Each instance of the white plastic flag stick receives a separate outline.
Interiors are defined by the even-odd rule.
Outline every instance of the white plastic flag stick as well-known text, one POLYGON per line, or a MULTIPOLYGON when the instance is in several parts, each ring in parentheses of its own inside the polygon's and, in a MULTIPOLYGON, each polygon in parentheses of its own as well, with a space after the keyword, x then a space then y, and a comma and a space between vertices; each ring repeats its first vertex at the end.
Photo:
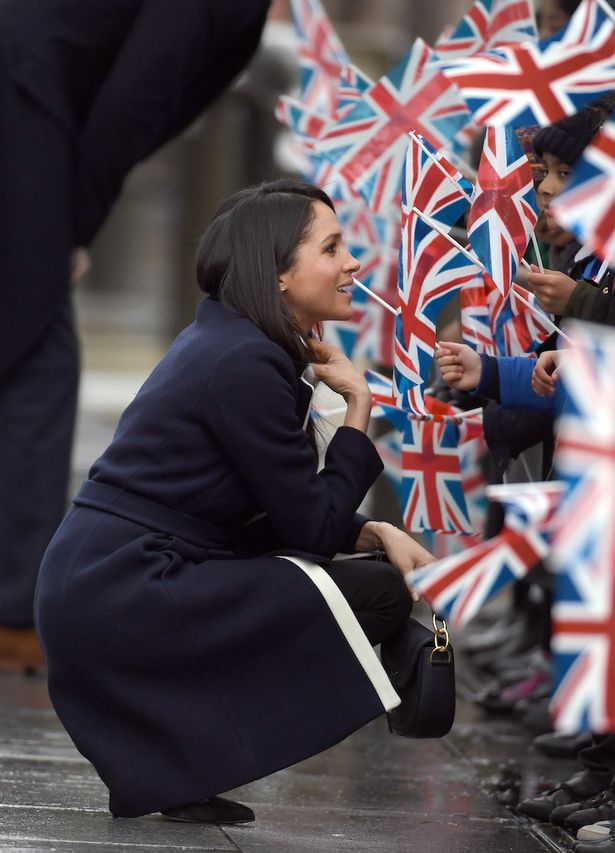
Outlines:
POLYGON ((524 304, 534 313, 538 316, 543 324, 547 326, 551 331, 556 333, 569 343, 572 343, 571 338, 544 315, 537 311, 536 307, 522 296, 516 289, 515 292, 515 298, 522 302, 524 304))
POLYGON ((425 146, 417 135, 411 130, 408 135, 413 139, 423 152, 438 168, 443 174, 459 191, 470 203, 472 200, 472 196, 468 194, 455 178, 451 175, 449 173, 435 155, 425 146))
POLYGON ((353 283, 365 292, 372 298, 381 304, 381 306, 393 314, 397 314, 396 309, 384 300, 377 294, 370 289, 357 279, 353 277, 353 283))
POLYGON ((433 219, 413 206, 412 211, 421 219, 444 237, 453 245, 469 260, 480 269, 487 271, 483 263, 479 260, 477 256, 460 244, 433 219))
POLYGON ((535 254, 538 267, 540 272, 544 274, 544 268, 535 233, 532 231, 531 235, 531 239, 535 254))
MULTIPOLYGON (((536 233, 532 232, 530 240, 531 239, 537 261, 536 265, 538 266, 541 273, 544 273, 544 268, 538 246, 535 234, 536 233)), ((524 259, 526 258, 521 258, 521 264, 529 271, 531 271, 531 264, 524 259)))
MULTIPOLYGON (((443 236, 474 264, 486 272, 484 265, 476 256, 462 246, 433 220, 413 206, 412 210, 427 224, 443 236)), ((567 341, 570 342, 570 338, 558 327, 553 323, 540 311, 533 305, 525 299, 515 290, 515 297, 523 303, 552 331, 558 334, 567 341)))
POLYGON ((609 262, 606 258, 602 263, 596 276, 593 280, 599 284, 602 278, 607 270, 609 266, 609 262))
MULTIPOLYGON (((321 417, 326 418, 334 417, 346 413, 347 409, 346 405, 330 409, 319 409, 317 414, 321 417)), ((460 412, 453 415, 447 416, 456 421, 460 419, 474 417, 483 412, 482 407, 460 412)), ((369 415, 373 418, 373 413, 369 415)))

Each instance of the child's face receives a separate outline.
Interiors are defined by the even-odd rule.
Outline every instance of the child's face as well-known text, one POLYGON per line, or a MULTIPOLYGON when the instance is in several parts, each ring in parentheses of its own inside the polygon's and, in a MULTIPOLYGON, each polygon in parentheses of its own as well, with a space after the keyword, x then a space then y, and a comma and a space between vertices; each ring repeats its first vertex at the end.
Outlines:
POLYGON ((543 0, 539 10, 539 38, 542 39, 552 36, 568 23, 570 16, 560 6, 557 0, 543 0))
POLYGON ((551 245, 560 246, 566 245, 572 239, 572 235, 562 229, 553 218, 550 211, 551 201, 562 192, 566 185, 572 168, 554 155, 545 152, 542 159, 544 166, 544 176, 537 188, 537 196, 540 209, 542 213, 542 231, 541 238, 551 245))

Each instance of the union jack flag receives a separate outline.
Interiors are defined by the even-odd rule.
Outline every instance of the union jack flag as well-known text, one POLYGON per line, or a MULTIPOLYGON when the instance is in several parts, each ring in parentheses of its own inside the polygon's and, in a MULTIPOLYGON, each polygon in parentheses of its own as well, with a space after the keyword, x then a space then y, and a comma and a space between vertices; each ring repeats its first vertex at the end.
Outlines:
POLYGON ((499 535, 464 552, 437 562, 414 572, 411 580, 412 588, 429 602, 435 611, 446 616, 455 627, 463 627, 488 600, 507 585, 524 576, 548 551, 547 533, 561 492, 561 483, 513 484, 487 487, 487 498, 503 503, 505 510, 504 528, 499 535))
POLYGON ((547 315, 536 300, 535 295, 514 282, 507 296, 503 297, 495 283, 487 273, 483 273, 483 280, 493 336, 498 354, 509 356, 523 355, 534 349, 552 333, 553 327, 547 315), (528 302, 534 306, 533 310, 527 306, 528 302))
POLYGON ((569 323, 573 343, 562 366, 561 375, 566 397, 558 428, 558 443, 555 460, 558 477, 566 483, 567 491, 554 523, 552 566, 556 574, 555 595, 552 617, 556 685, 550 706, 556 728, 563 731, 590 730, 596 732, 615 731, 615 524, 615 378, 613 372, 615 353, 615 333, 607 327, 578 323, 569 323))
POLYGON ((383 407, 396 408, 395 399, 393 394, 392 383, 391 379, 373 370, 365 370, 364 375, 372 396, 372 417, 385 417, 385 412, 383 407))
POLYGON ((546 125, 577 111, 586 103, 609 93, 615 86, 615 25, 594 0, 583 0, 566 27, 557 37, 546 40, 535 45, 529 42, 501 47, 465 58, 443 60, 438 64, 447 78, 457 84, 478 124, 546 125))
POLYGON ((459 427, 452 418, 439 419, 429 416, 419 419, 412 414, 385 406, 384 414, 402 433, 402 512, 405 526, 412 531, 435 530, 470 533, 472 529, 468 516, 462 486, 458 451, 459 427))
POLYGON ((288 95, 281 95, 278 99, 276 106, 275 113, 277 119, 288 126, 295 136, 299 138, 306 149, 310 151, 314 151, 314 143, 331 123, 331 119, 322 113, 310 108, 300 101, 288 95))
POLYGON ((434 48, 440 58, 454 58, 463 57, 515 42, 535 41, 537 37, 536 26, 532 7, 529 0, 476 0, 468 13, 464 16, 451 34, 447 34, 438 39, 434 48))
MULTIPOLYGON (((365 317, 358 336, 354 353, 356 357, 371 360, 380 367, 392 367, 394 358, 395 316, 373 299, 368 299, 365 311, 365 317)), ((389 278, 383 298, 389 303, 394 304, 394 298, 391 300, 391 293, 395 293, 397 282, 397 275, 394 269, 388 264, 389 278)), ((384 267, 385 265, 378 256, 373 256, 370 262, 384 267)), ((375 285, 370 283, 369 277, 367 282, 362 280, 372 291, 377 292, 375 285)), ((375 280, 381 276, 374 276, 375 280)))
MULTIPOLYGON (((485 484, 482 472, 469 473, 473 468, 476 447, 481 444, 479 440, 459 444, 460 464, 464 494, 472 526, 477 531, 483 531, 486 501, 484 492, 485 484)), ((384 465, 384 473, 401 503, 403 493, 402 448, 402 434, 395 429, 374 440, 374 444, 384 465)), ((480 532, 471 534, 446 533, 423 530, 423 534, 427 542, 427 548, 438 558, 445 557, 477 545, 481 540, 480 532)))
POLYGON ((399 265, 399 300, 400 312, 397 318, 394 356, 394 384, 400 407, 422 414, 426 413, 422 395, 422 385, 427 381, 432 365, 436 339, 436 320, 441 310, 455 292, 476 275, 476 266, 462 254, 442 235, 433 229, 412 211, 413 200, 424 192, 427 183, 422 179, 427 170, 435 182, 433 206, 440 220, 450 227, 468 202, 460 188, 453 187, 449 179, 442 174, 432 161, 428 170, 421 168, 416 158, 416 146, 408 148, 402 198, 402 230, 399 265))
MULTIPOLYGON (((380 216, 372 212, 362 203, 360 209, 349 230, 347 240, 350 250, 361 262, 361 282, 391 306, 395 305, 397 294, 397 277, 400 236, 399 214, 394 218, 380 216)), ((395 316, 375 299, 368 298, 365 310, 365 318, 356 343, 355 356, 372 360, 381 367, 392 367, 395 316)))
POLYGON ((429 395, 424 398, 429 414, 420 419, 396 406, 391 379, 368 369, 365 375, 372 394, 372 417, 386 417, 402 435, 397 441, 388 436, 382 443, 383 461, 391 469, 387 475, 398 486, 404 519, 409 529, 418 530, 444 529, 457 532, 461 529, 468 533, 481 528, 484 512, 482 505, 484 478, 477 461, 484 448, 482 429, 482 412, 466 413, 429 395), (414 449, 421 442, 422 463, 418 461, 414 449), (470 529, 466 506, 472 503, 470 529))
POLYGON ((355 107, 327 130, 318 144, 318 150, 334 163, 339 173, 354 189, 362 195, 373 210, 384 214, 393 206, 399 207, 402 169, 407 147, 407 132, 415 129, 437 147, 443 147, 468 120, 467 109, 450 83, 437 70, 428 66, 434 54, 423 40, 417 39, 408 54, 386 75, 365 91, 355 107))
POLYGON ((307 180, 326 190, 333 199, 350 200, 360 198, 339 175, 331 162, 315 151, 316 141, 332 120, 325 115, 310 108, 291 96, 281 95, 277 101, 275 114, 279 121, 287 126, 293 134, 294 150, 298 160, 298 168, 307 180))
POLYGON ((300 82, 300 100, 308 107, 331 117, 336 117, 339 79, 343 67, 350 64, 350 60, 329 18, 318 0, 291 0, 291 13, 299 44, 300 82))
POLYGON ((374 440, 374 445, 378 452, 384 467, 384 474, 394 491, 397 498, 401 501, 402 493, 401 444, 401 435, 395 428, 382 436, 374 440))
POLYGON ((478 352, 494 356, 497 352, 490 321, 486 291, 482 272, 478 272, 471 281, 465 284, 460 293, 460 310, 462 335, 465 343, 469 345, 478 352))
POLYGON ((592 143, 585 149, 581 158, 575 166, 571 180, 566 189, 553 203, 553 212, 563 226, 574 233, 582 243, 591 246, 598 255, 608 261, 610 265, 615 266, 615 119, 605 123, 592 143))
POLYGON ((348 113, 357 103, 365 92, 375 84, 362 70, 351 64, 346 66, 342 69, 338 83, 338 99, 336 109, 336 116, 339 118, 348 113))
POLYGON ((414 206, 448 230, 465 214, 470 204, 474 189, 471 183, 444 156, 419 134, 411 133, 403 171, 403 204, 402 225, 414 206))
POLYGON ((484 531, 487 507, 486 492, 487 483, 484 468, 484 464, 488 451, 482 427, 482 412, 479 424, 480 433, 471 438, 472 433, 468 419, 464 418, 460 424, 460 436, 459 453, 462 484, 470 521, 474 532, 481 535, 484 531))
POLYGON ((432 532, 424 532, 428 549, 438 560, 460 553, 481 543, 485 524, 487 502, 485 493, 486 483, 483 467, 484 458, 488 452, 482 431, 482 418, 478 421, 464 417, 456 419, 460 427, 459 456, 463 491, 470 521, 475 532, 471 534, 432 532), (475 428, 478 422, 480 432, 477 436, 475 428))
MULTIPOLYGON (((374 214, 361 202, 343 202, 336 205, 338 216, 344 230, 345 241, 349 250, 361 263, 361 282, 390 305, 395 305, 397 289, 397 264, 400 236, 399 221, 374 214)), ((340 345, 347 355, 370 359, 381 367, 391 367, 393 362, 393 349, 395 316, 361 289, 354 287, 352 305, 355 310, 350 324, 331 321, 325 323, 325 338, 340 345)))
POLYGON ((531 168, 512 127, 487 127, 478 173, 476 188, 470 209, 468 221, 468 235, 472 248, 483 264, 503 296, 507 296, 520 261, 524 254, 538 217, 538 211, 531 168))
POLYGON ((408 220, 410 233, 406 242, 405 229, 402 235, 402 253, 412 246, 402 260, 403 267, 400 291, 400 314, 397 321, 394 369, 395 384, 400 404, 418 413, 425 413, 421 403, 422 391, 420 387, 427 381, 431 370, 436 341, 436 321, 442 309, 456 291, 472 280, 476 272, 476 267, 441 235, 434 231, 424 232, 424 223, 413 216, 408 220))
POLYGON ((355 288, 352 293, 352 316, 344 322, 326 321, 323 325, 323 340, 340 348, 347 358, 351 359, 354 357, 357 341, 366 321, 366 314, 369 298, 365 292, 355 288))

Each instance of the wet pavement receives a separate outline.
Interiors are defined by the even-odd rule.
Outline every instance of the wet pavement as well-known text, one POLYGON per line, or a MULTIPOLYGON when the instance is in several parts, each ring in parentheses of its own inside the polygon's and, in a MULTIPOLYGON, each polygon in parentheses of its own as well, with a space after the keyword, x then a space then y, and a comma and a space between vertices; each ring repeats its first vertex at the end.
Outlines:
POLYGON ((377 720, 333 748, 302 763, 235 791, 233 796, 255 809, 255 824, 223 828, 172 823, 159 816, 114 820, 106 810, 106 789, 67 737, 48 702, 43 676, 0 675, 0 850, 34 853, 53 851, 60 853, 204 850, 254 853, 313 853, 317 851, 453 853, 569 851, 571 838, 563 831, 516 816, 507 805, 544 788, 551 781, 565 779, 577 768, 573 763, 546 759, 531 748, 531 737, 514 718, 483 715, 468 699, 475 685, 462 661, 458 664, 460 700, 453 733, 441 740, 412 741, 389 735, 384 717, 377 720))

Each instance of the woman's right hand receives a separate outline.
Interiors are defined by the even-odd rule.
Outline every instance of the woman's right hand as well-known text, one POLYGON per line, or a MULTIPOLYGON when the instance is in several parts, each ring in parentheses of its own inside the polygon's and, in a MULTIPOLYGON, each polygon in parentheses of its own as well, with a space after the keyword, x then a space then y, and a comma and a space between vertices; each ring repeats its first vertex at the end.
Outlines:
POLYGON ((343 397, 348 402, 349 397, 371 396, 368 385, 364 377, 338 347, 312 338, 309 343, 316 360, 313 364, 314 372, 318 379, 324 382, 329 388, 343 397))
POLYGON ((446 384, 455 389, 467 391, 475 389, 480 381, 482 366, 480 357, 469 345, 452 342, 439 342, 435 356, 442 378, 446 384))
POLYGON ((309 344, 315 358, 313 365, 314 372, 317 378, 326 384, 329 388, 343 397, 347 405, 347 410, 344 424, 366 432, 371 411, 371 393, 368 385, 364 377, 338 347, 311 338, 309 344))

